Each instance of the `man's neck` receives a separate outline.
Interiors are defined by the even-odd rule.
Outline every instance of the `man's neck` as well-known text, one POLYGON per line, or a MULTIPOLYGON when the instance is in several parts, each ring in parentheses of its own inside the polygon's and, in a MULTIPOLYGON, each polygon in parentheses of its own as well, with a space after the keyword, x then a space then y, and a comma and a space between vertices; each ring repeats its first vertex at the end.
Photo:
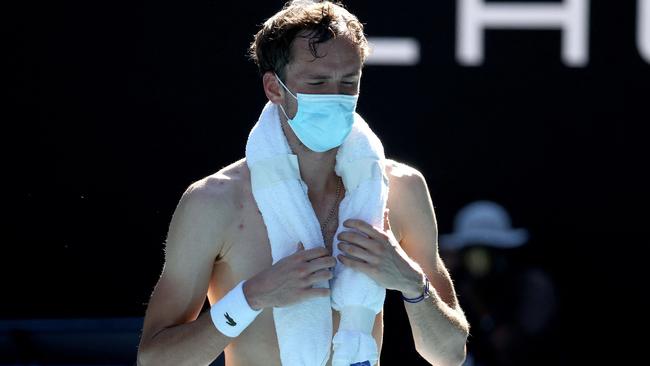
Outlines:
POLYGON ((336 159, 336 149, 326 153, 303 152, 297 151, 295 152, 298 157, 299 166, 302 180, 306 183, 309 188, 310 194, 314 193, 317 197, 328 193, 335 192, 338 184, 338 175, 337 177, 334 170, 336 159))
POLYGON ((298 157, 299 167, 302 179, 308 186, 310 199, 320 201, 327 195, 336 192, 339 177, 334 172, 338 148, 322 153, 314 152, 309 149, 297 138, 284 118, 280 117, 282 122, 282 128, 292 151, 298 157))

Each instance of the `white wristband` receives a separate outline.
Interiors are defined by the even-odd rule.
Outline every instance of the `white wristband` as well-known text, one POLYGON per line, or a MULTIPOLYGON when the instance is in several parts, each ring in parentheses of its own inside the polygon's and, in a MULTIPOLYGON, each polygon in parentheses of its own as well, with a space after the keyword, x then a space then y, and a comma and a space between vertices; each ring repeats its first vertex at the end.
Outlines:
POLYGON ((250 325, 253 321, 263 310, 256 310, 252 309, 246 299, 243 290, 244 279, 215 304, 211 306, 210 315, 214 324, 219 331, 229 337, 237 337, 244 329, 250 325))

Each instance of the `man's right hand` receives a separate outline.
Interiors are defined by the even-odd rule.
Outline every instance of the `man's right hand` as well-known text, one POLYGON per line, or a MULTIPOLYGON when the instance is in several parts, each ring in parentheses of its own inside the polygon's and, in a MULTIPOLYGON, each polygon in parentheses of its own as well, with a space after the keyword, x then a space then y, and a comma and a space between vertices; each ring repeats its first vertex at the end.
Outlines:
POLYGON ((328 249, 321 247, 304 250, 303 244, 299 243, 297 252, 282 259, 269 268, 260 272, 244 283, 243 291, 250 306, 256 310, 268 307, 281 307, 304 301, 309 298, 330 296, 330 288, 312 288, 312 284, 333 278, 332 268, 336 265, 336 259, 330 255, 328 249))

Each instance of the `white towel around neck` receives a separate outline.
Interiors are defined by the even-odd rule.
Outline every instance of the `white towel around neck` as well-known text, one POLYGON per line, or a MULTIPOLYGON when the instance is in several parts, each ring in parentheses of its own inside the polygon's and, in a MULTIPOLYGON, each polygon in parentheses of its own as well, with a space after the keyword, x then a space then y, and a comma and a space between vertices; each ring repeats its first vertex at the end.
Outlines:
MULTIPOLYGON (((313 287, 331 288, 331 297, 312 298, 303 302, 284 307, 272 308, 283 366, 321 366, 326 365, 333 347, 333 366, 366 365, 375 365, 379 357, 376 343, 371 334, 376 314, 382 309, 386 290, 365 274, 345 266, 337 260, 333 280, 320 282, 313 287), (336 335, 332 338, 332 307, 341 313, 341 321, 336 335)), ((251 131, 246 146, 246 158, 251 177, 253 195, 264 220, 272 250, 273 264, 296 251, 298 242, 302 242, 306 249, 325 246, 320 225, 307 194, 308 186, 301 180, 297 156, 292 153, 282 130, 277 106, 268 102, 263 109, 258 121, 251 131)), ((376 227, 383 228, 383 216, 388 195, 388 181, 384 169, 385 158, 381 142, 361 117, 356 112, 352 131, 338 150, 335 171, 342 179, 347 193, 339 205, 339 224, 336 235, 345 230, 341 223, 350 218, 361 219, 376 227)), ((335 238, 333 248, 334 258, 340 253, 335 238)))

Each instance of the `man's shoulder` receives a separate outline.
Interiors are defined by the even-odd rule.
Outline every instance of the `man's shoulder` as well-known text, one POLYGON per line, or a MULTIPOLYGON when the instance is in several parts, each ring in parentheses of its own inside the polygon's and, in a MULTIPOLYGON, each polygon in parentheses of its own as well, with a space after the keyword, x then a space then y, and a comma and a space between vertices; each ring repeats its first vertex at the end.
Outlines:
POLYGON ((249 183, 249 173, 245 159, 241 159, 233 163, 208 176, 202 178, 192 183, 187 189, 184 194, 185 199, 208 208, 225 208, 239 199, 243 190, 249 183))
POLYGON ((421 172, 417 169, 404 163, 391 159, 385 159, 385 171, 388 177, 390 182, 394 184, 411 186, 414 185, 420 185, 424 183, 424 177, 421 172))
POLYGON ((401 212, 405 213, 416 208, 424 209, 429 203, 429 193, 425 178, 421 172, 417 169, 404 163, 389 159, 386 159, 385 168, 386 173, 389 179, 389 204, 393 205, 397 212, 401 212))
MULTIPOLYGON (((402 240, 415 232, 420 232, 422 228, 428 226, 413 223, 421 223, 423 217, 434 217, 433 206, 431 198, 426 181, 422 173, 417 169, 409 165, 392 160, 387 159, 385 165, 386 173, 389 179, 389 183, 388 206, 390 210, 389 217, 391 222, 391 226, 401 244, 406 249, 409 240, 402 242, 402 240)), ((434 218, 429 223, 433 222, 434 224, 431 228, 436 231, 434 218)))
POLYGON ((207 253, 217 259, 222 253, 231 224, 238 218, 238 200, 241 196, 242 182, 247 173, 244 162, 240 160, 221 169, 213 174, 198 180, 189 185, 183 194, 177 206, 171 221, 166 247, 166 253, 173 253, 169 256, 174 256, 187 251, 194 253, 207 253))

